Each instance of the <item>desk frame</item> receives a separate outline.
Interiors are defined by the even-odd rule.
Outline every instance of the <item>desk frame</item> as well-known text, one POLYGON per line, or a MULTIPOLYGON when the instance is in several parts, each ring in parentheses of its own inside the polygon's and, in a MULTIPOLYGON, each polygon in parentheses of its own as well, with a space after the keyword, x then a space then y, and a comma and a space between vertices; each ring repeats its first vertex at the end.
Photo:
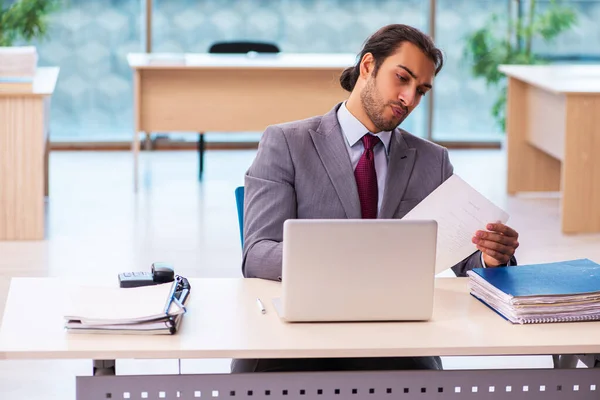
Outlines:
POLYGON ((77 400, 118 399, 191 399, 205 398, 252 399, 328 400, 353 399, 386 400, 400 398, 408 400, 451 399, 494 399, 527 400, 570 399, 597 399, 600 394, 600 369, 526 369, 508 370, 495 370, 404 371, 312 372, 284 373, 206 374, 142 376, 107 376, 77 377, 77 400))

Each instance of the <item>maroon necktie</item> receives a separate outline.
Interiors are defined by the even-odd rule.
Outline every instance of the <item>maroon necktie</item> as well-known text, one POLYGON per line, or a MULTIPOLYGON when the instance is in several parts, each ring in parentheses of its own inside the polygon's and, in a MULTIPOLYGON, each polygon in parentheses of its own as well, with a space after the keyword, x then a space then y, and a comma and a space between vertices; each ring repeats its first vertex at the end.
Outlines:
POLYGON ((378 137, 370 134, 367 134, 361 138, 364 146, 364 151, 358 163, 354 172, 358 190, 358 193, 361 205, 361 213, 363 219, 372 219, 377 218, 378 194, 378 187, 373 148, 381 141, 378 137))

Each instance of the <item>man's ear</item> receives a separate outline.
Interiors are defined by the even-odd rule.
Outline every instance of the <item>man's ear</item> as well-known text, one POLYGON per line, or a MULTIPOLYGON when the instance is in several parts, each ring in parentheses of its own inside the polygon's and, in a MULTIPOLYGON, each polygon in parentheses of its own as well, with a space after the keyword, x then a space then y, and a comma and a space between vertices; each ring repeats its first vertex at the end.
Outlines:
POLYGON ((369 77, 372 73, 375 67, 375 60, 372 54, 370 53, 366 53, 362 58, 360 62, 360 76, 365 79, 369 77))

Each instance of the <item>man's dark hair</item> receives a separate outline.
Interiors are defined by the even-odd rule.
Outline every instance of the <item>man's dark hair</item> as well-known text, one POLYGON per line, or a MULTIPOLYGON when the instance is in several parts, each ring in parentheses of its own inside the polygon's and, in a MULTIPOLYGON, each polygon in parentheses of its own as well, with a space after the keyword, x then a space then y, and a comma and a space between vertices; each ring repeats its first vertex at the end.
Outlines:
POLYGON ((391 24, 380 29, 367 39, 359 56, 356 65, 345 69, 340 78, 341 87, 351 93, 357 81, 360 74, 360 62, 366 53, 371 53, 375 61, 373 76, 375 76, 384 60, 395 52, 403 42, 409 42, 415 45, 427 56, 433 61, 436 67, 435 75, 441 70, 444 62, 441 50, 436 47, 431 37, 417 29, 407 25, 399 24, 391 24))

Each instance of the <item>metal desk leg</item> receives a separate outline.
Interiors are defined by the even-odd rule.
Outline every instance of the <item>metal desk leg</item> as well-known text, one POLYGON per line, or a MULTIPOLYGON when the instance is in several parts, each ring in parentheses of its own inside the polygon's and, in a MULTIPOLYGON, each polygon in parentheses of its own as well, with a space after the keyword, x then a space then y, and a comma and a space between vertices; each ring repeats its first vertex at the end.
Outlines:
POLYGON ((600 368, 600 354, 581 354, 579 355, 552 355, 555 370, 556 369, 563 369, 576 368, 579 360, 588 368, 600 368))
POLYGON ((555 370, 556 369, 561 369, 576 368, 577 366, 578 360, 578 356, 574 355, 553 355, 552 357, 555 370))
POLYGON ((199 155, 198 162, 199 166, 198 177, 200 181, 202 178, 204 166, 204 162, 205 142, 204 135, 203 133, 199 133, 198 142, 198 157, 199 155))
POLYGON ((585 366, 589 368, 600 368, 600 354, 585 354, 583 355, 579 355, 578 357, 585 366))
POLYGON ((116 369, 115 360, 93 360, 93 376, 112 376, 116 375, 116 369))

